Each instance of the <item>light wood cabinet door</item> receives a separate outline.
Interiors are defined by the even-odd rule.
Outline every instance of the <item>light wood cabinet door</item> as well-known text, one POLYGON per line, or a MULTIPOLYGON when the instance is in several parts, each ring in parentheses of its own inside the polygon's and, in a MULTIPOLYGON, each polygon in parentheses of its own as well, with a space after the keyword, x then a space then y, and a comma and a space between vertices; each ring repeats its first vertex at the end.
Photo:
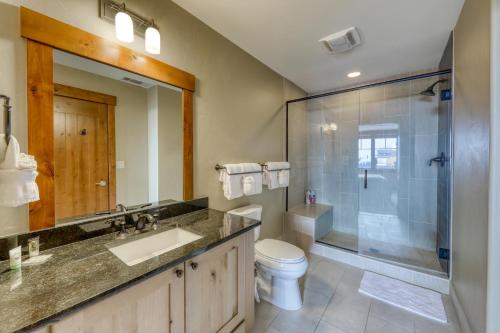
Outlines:
POLYGON ((240 236, 186 262, 185 288, 186 306, 186 333, 228 333, 233 331, 244 318, 245 314, 245 306, 244 295, 245 287, 244 272, 245 268, 244 261, 244 239, 240 236))
POLYGON ((148 279, 117 294, 82 309, 76 313, 52 325, 50 333, 151 333, 179 333, 184 332, 184 264, 183 264, 148 279))

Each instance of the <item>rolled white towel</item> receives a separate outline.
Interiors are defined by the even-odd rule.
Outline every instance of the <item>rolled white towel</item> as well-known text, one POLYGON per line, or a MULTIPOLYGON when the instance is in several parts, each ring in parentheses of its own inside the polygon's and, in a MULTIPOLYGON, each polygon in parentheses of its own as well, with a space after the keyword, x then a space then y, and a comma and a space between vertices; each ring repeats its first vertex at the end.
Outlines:
POLYGON ((243 193, 247 196, 258 194, 262 193, 262 174, 260 173, 256 173, 254 174, 248 174, 243 176, 243 193))
POLYGON ((35 156, 24 154, 25 153, 20 153, 19 156, 17 163, 17 168, 20 169, 37 169, 37 163, 34 157, 35 156))

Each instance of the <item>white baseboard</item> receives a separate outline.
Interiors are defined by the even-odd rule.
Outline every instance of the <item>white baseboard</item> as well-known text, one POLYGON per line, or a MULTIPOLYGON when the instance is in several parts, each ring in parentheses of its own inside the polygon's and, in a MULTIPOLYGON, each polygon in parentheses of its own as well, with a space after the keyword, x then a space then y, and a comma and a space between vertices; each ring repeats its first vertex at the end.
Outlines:
POLYGON ((314 254, 318 255, 337 261, 362 269, 390 277, 448 295, 450 292, 450 283, 449 279, 440 277, 434 275, 416 271, 396 265, 383 262, 363 256, 357 254, 352 252, 343 250, 323 244, 313 243, 311 246, 309 251, 314 254))

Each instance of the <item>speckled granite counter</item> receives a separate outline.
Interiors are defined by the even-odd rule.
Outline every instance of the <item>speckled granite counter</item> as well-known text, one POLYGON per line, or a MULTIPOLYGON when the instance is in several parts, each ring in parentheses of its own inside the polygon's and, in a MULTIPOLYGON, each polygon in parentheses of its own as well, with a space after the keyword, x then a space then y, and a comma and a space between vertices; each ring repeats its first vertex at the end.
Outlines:
POLYGON ((38 266, 22 267, 22 283, 16 286, 19 282, 19 275, 8 269, 8 261, 0 262, 0 332, 28 331, 34 328, 42 326, 67 314, 90 302, 94 301, 153 275, 166 270, 186 260, 256 227, 260 222, 210 209, 206 209, 160 221, 159 230, 128 237, 126 240, 116 240, 114 233, 85 240, 46 250, 41 254, 54 254, 50 261, 38 266), (176 225, 187 230, 203 236, 201 239, 136 265, 129 267, 108 250, 109 246, 114 246, 174 228, 176 225))

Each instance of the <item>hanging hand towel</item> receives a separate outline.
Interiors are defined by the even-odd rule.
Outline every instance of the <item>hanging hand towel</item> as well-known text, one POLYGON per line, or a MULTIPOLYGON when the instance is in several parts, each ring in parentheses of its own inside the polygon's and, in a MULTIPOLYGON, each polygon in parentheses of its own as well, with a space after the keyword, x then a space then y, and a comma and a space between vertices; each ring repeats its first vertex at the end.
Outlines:
POLYGON ((35 180, 38 174, 36 170, 37 165, 35 160, 32 156, 20 153, 19 145, 15 137, 11 136, 8 146, 5 142, 5 137, 2 133, 0 136, 0 206, 15 207, 31 202, 39 200, 39 191, 35 180))
MULTIPOLYGON (((242 163, 238 164, 223 164, 224 168, 220 172, 219 180, 222 181, 224 194, 227 199, 230 200, 241 197, 244 193, 244 189, 243 178, 246 176, 255 176, 259 174, 261 175, 261 168, 259 164, 255 163, 242 163)), ((260 180, 260 184, 262 184, 262 180, 260 180)))
POLYGON ((243 196, 242 175, 229 175, 225 170, 221 170, 219 179, 222 183, 223 192, 226 199, 231 200, 243 196))
POLYGON ((18 161, 20 154, 20 149, 19 144, 15 137, 11 135, 9 143, 7 146, 5 139, 5 134, 0 134, 0 169, 16 169, 18 166, 18 161))
POLYGON ((280 170, 278 173, 278 182, 280 187, 288 187, 289 185, 289 170, 280 170))
POLYGON ((281 187, 287 187, 289 184, 289 172, 290 166, 289 162, 266 162, 265 165, 264 179, 264 183, 268 186, 268 189, 275 189, 281 187))

